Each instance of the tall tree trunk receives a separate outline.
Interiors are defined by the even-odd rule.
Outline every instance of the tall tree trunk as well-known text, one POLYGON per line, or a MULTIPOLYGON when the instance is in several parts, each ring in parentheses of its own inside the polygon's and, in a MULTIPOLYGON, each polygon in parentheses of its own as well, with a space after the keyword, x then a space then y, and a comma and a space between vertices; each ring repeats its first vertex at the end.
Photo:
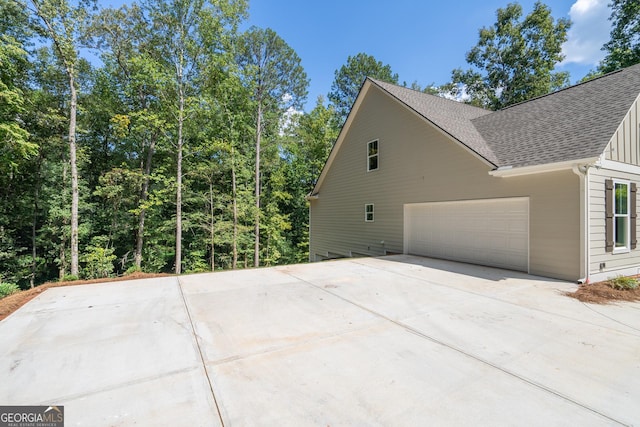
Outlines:
POLYGON ((260 160, 262 125, 262 106, 259 102, 258 109, 256 131, 256 151, 255 174, 255 204, 256 208, 255 219, 255 227, 254 231, 255 235, 254 254, 254 268, 259 266, 260 236, 260 160))
POLYGON ((30 288, 34 288, 35 277, 37 264, 36 259, 37 254, 36 241, 37 214, 38 204, 38 196, 39 190, 37 187, 35 191, 35 196, 36 200, 34 203, 34 208, 32 222, 32 233, 31 237, 32 243, 32 260, 30 280, 30 288))
MULTIPOLYGON (((151 164, 155 148, 155 142, 156 138, 154 135, 150 142, 149 149, 147 155, 147 160, 145 166, 143 182, 140 200, 142 205, 144 205, 148 199, 148 192, 150 180, 151 164)), ((141 269, 142 254, 144 235, 144 228, 146 212, 146 208, 142 207, 139 214, 138 223, 138 227, 136 239, 135 264, 136 268, 141 269)))
POLYGON ((79 272, 78 233, 78 213, 79 197, 78 182, 76 134, 77 93, 74 78, 74 70, 68 67, 67 71, 69 79, 70 97, 69 143, 70 163, 71 172, 72 190, 71 219, 71 275, 77 276, 79 272))
POLYGON ((238 227, 238 221, 237 198, 236 178, 235 163, 235 156, 234 149, 232 146, 232 169, 231 167, 232 175, 232 191, 233 213, 233 226, 232 249, 232 269, 237 269, 238 253, 237 247, 238 227))
MULTIPOLYGON (((182 239, 182 169, 183 147, 183 133, 184 111, 184 89, 181 82, 179 84, 179 103, 178 122, 177 163, 177 178, 176 205, 176 247, 175 270, 175 274, 181 274, 181 251, 182 247, 181 243, 182 239)), ((179 74, 179 80, 181 81, 181 71, 179 74)))
POLYGON ((210 214, 210 234, 211 256, 211 272, 215 271, 215 227, 214 206, 213 187, 213 183, 214 182, 210 181, 209 186, 209 192, 210 214))
MULTIPOLYGON (((66 236, 65 229, 67 224, 67 220, 63 215, 62 219, 61 230, 60 232, 61 238, 59 249, 59 262, 60 260, 59 269, 59 280, 62 281, 66 275, 67 270, 66 249, 66 236)), ((65 154, 63 152, 62 157, 62 162, 63 166, 62 175, 62 206, 66 206, 67 200, 67 195, 66 191, 67 185, 66 178, 67 180, 68 165, 65 154)))
POLYGON ((37 243, 36 239, 37 235, 37 223, 39 204, 39 199, 41 180, 41 172, 43 157, 42 149, 39 149, 36 171, 36 177, 34 193, 34 201, 33 208, 31 241, 32 247, 32 259, 30 283, 30 287, 34 289, 35 283, 35 279, 37 267, 36 256, 37 258, 37 243))

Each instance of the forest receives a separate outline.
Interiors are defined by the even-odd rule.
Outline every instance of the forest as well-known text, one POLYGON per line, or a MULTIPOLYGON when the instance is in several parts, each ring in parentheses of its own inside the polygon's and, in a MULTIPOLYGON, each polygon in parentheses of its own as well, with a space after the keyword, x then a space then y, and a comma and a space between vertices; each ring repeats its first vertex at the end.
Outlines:
MULTIPOLYGON (((309 112, 302 112, 309 82, 297 53, 273 29, 252 27, 241 31, 248 14, 247 0, 144 0, 113 9, 98 8, 92 0, 0 0, 0 281, 24 289, 49 281, 107 277, 140 271, 178 274, 304 262, 308 261, 308 207, 305 198, 314 184, 366 75, 398 84, 398 76, 391 67, 362 52, 354 55, 338 70, 327 100, 320 97, 309 112), (88 61, 85 52, 98 52, 99 61, 88 61)), ((497 22, 481 30, 478 43, 467 55, 470 70, 453 69, 451 82, 440 87, 411 85, 414 89, 496 109, 567 86, 568 76, 553 69, 563 59, 561 48, 571 24, 567 19, 554 20, 548 7, 539 2, 526 17, 517 2, 497 11, 497 22)), ((633 31, 638 35, 638 10, 626 11, 629 2, 619 0, 612 3, 613 30, 607 57, 589 77, 638 62, 638 37, 627 38, 628 56, 621 59, 619 41, 633 31)))

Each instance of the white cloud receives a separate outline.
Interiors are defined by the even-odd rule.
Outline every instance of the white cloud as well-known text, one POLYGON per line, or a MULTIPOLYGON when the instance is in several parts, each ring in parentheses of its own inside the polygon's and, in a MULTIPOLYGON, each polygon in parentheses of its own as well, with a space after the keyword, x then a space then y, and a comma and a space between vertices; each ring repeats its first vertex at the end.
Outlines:
POLYGON ((293 107, 289 107, 283 114, 280 119, 280 124, 279 135, 283 136, 293 129, 291 128, 295 122, 296 118, 303 115, 305 111, 297 110, 293 107))
POLYGON ((571 7, 569 14, 573 24, 568 33, 568 40, 563 46, 563 51, 565 58, 562 64, 573 63, 589 65, 595 65, 604 57, 604 53, 601 49, 602 45, 608 41, 611 28, 611 23, 608 19, 610 15, 610 10, 607 5, 609 0, 577 0, 571 7))

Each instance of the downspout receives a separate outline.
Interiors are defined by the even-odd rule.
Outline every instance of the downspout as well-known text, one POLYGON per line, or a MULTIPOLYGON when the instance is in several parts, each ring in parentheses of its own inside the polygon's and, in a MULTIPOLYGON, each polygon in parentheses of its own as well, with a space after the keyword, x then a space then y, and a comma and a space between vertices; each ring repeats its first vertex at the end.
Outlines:
POLYGON ((592 165, 587 164, 585 165, 574 165, 572 169, 575 174, 579 176, 580 180, 580 242, 581 250, 580 275, 582 278, 578 280, 578 283, 583 284, 589 283, 590 236, 590 232, 589 185, 589 169, 592 165))

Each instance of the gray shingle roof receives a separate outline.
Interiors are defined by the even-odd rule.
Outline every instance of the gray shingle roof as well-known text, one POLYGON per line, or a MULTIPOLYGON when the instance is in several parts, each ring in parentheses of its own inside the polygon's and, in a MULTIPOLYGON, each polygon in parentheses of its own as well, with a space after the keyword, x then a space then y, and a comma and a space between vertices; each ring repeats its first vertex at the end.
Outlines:
POLYGON ((520 103, 472 121, 496 155, 501 166, 509 165, 514 167, 535 165, 595 157, 601 155, 614 133, 640 92, 640 64, 639 64, 557 92, 520 103))
POLYGON ((374 80, 374 83, 490 162, 497 166, 530 166, 596 157, 602 154, 607 144, 640 92, 640 64, 583 83, 494 112, 374 80))
POLYGON ((490 111, 455 101, 384 82, 369 78, 372 82, 402 102, 429 121, 490 162, 497 166, 497 159, 473 124, 471 120, 490 114, 490 111))

